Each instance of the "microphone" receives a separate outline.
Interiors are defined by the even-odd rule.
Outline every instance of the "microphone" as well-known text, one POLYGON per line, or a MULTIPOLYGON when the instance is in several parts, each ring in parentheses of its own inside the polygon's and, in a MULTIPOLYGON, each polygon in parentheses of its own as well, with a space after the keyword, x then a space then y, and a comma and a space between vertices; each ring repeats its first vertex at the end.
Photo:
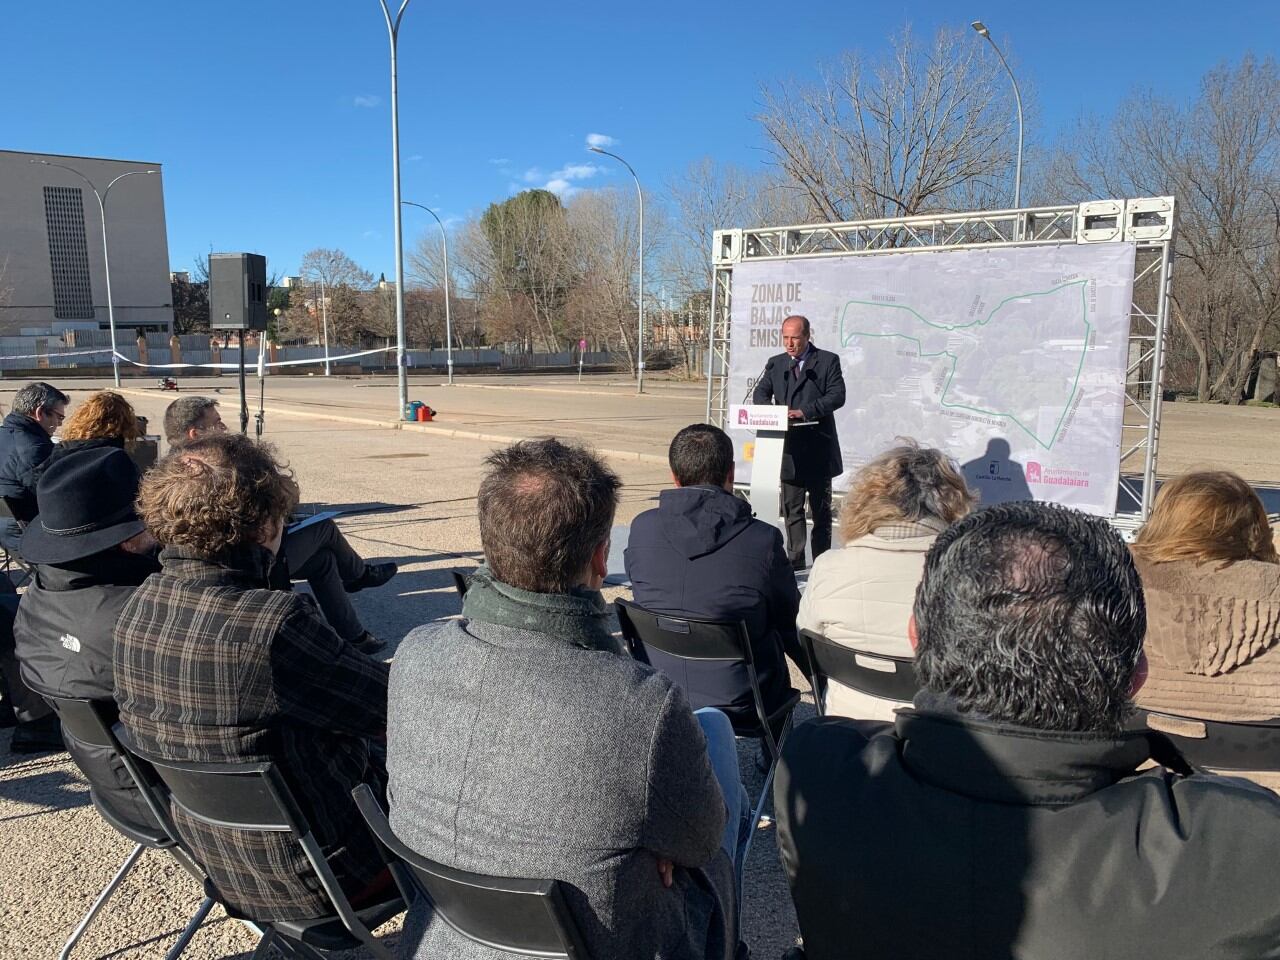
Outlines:
POLYGON ((740 402, 744 404, 748 402, 748 398, 752 396, 755 388, 761 380, 769 379, 775 361, 771 357, 767 362, 764 370, 761 376, 753 381, 749 381, 747 390, 740 402))

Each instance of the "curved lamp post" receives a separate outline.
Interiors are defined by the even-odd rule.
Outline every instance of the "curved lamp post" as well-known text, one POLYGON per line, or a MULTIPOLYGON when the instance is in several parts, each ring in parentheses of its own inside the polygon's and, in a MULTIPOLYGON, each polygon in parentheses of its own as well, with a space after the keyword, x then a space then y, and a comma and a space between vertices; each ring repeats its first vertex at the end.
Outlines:
POLYGON ((397 355, 399 418, 404 419, 408 401, 404 308, 404 287, 403 242, 401 215, 399 134, 398 123, 398 84, 397 61, 398 33, 402 18, 410 0, 402 0, 397 12, 393 18, 386 0, 379 0, 386 21, 390 46, 392 141, 396 300, 397 355))
POLYGON ((94 184, 83 173, 69 166, 44 160, 33 159, 30 162, 66 170, 81 178, 89 187, 97 200, 100 209, 107 301, 111 344, 114 386, 121 386, 111 283, 105 205, 110 189, 119 181, 130 176, 146 174, 157 174, 156 170, 130 171, 119 175, 110 181, 104 190, 100 193, 94 184))
POLYGON ((971 27, 982 37, 988 41, 994 49, 1011 81, 1014 91, 1017 109, 1018 127, 1018 142, 1015 172, 1014 199, 1013 205, 1015 209, 1020 207, 1020 185, 1022 165, 1023 145, 1023 111, 1021 98, 1016 79, 999 47, 992 38, 988 29, 982 22, 976 20, 971 23, 971 27))
POLYGON ((451 386, 454 382, 454 368, 452 348, 452 335, 450 301, 447 233, 440 218, 429 207, 410 201, 400 201, 405 205, 412 206, 425 211, 435 219, 440 228, 442 240, 444 267, 444 289, 446 313, 446 333, 447 381, 451 386))
POLYGON ((644 320, 644 223, 643 194, 638 176, 630 165, 619 156, 596 146, 589 146, 592 152, 608 156, 623 164, 632 176, 636 186, 639 208, 639 274, 638 278, 639 294, 637 357, 637 394, 643 394, 644 357, 643 352, 644 320))

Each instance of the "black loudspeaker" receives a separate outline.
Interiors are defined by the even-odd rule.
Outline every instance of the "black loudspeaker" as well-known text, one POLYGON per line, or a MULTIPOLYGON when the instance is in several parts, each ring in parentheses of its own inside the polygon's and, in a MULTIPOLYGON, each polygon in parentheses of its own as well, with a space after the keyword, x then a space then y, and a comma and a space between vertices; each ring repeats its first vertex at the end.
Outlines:
POLYGON ((209 255, 209 296, 211 327, 216 330, 248 330, 265 331, 267 324, 266 260, 263 255, 248 253, 218 253, 209 255))

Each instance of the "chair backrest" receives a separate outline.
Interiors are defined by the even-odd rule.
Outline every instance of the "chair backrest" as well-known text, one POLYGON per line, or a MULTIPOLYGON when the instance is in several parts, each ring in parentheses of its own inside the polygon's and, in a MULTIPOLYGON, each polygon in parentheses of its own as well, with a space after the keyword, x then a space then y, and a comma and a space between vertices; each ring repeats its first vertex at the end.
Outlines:
MULTIPOLYGON (((159 776, 152 766, 129 750, 117 735, 115 726, 116 714, 114 704, 82 698, 45 697, 54 709, 65 732, 77 740, 90 746, 110 749, 116 753, 152 817, 169 839, 175 836, 167 801, 159 776)), ((179 857, 180 862, 195 876, 203 877, 189 860, 179 857)), ((107 811, 100 809, 116 829, 127 830, 107 811)))
POLYGON ((369 785, 361 785, 352 792, 366 823, 393 863, 398 860, 408 867, 417 886, 428 897, 438 915, 460 935, 485 946, 521 956, 575 960, 589 960, 581 934, 568 908, 561 880, 500 878, 453 869, 424 857, 404 845, 392 831, 382 808, 369 785))
POLYGON ((455 588, 460 598, 464 598, 469 586, 468 576, 461 571, 455 569, 450 572, 452 576, 455 588))
POLYGON ((659 650, 669 656, 689 660, 742 662, 754 668, 753 654, 746 624, 742 621, 722 621, 668 616, 650 611, 631 601, 619 599, 615 604, 622 634, 634 658, 643 660, 645 647, 659 650))
POLYGON ((235 830, 293 833, 300 837, 309 831, 286 783, 273 763, 206 763, 163 760, 144 754, 144 758, 154 767, 168 789, 173 803, 187 815, 209 825, 235 830))
MULTIPOLYGON (((168 789, 171 802, 188 816, 209 825, 237 831, 289 833, 302 849, 342 923, 352 936, 368 944, 374 942, 371 933, 364 927, 337 879, 297 802, 277 766, 271 762, 241 763, 215 763, 166 760, 140 753, 125 731, 120 740, 128 750, 151 764, 168 789)), ((352 836, 352 844, 361 841, 352 836)))
POLYGON ((834 680, 859 692, 883 699, 910 702, 919 688, 913 658, 866 652, 841 644, 813 631, 800 630, 800 638, 809 663, 816 707, 820 716, 825 714, 824 702, 828 680, 834 680))
POLYGON ((1162 733, 1172 741, 1188 762, 1197 767, 1234 771, 1280 772, 1280 720, 1261 722, 1231 722, 1199 719, 1156 711, 1138 709, 1135 719, 1139 725, 1162 733))

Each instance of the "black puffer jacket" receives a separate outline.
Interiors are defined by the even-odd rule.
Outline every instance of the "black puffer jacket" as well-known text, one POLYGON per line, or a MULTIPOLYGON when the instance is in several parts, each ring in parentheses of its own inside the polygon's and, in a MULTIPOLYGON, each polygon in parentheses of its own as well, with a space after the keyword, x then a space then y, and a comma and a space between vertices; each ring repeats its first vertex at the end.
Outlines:
POLYGON ((8 500, 14 517, 26 524, 37 514, 35 486, 36 481, 35 470, 52 454, 54 445, 48 432, 33 419, 24 415, 10 412, 0 424, 0 496, 8 500))
POLYGON ((787 739, 775 787, 779 848, 792 891, 808 960, 948 958, 955 960, 1200 960, 1280 957, 1280 797, 1245 780, 1170 772, 1189 769, 1166 738, 1156 733, 1056 733, 965 717, 941 703, 921 707, 899 711, 895 725, 830 717, 803 724, 787 739), (1151 758, 1167 765, 1138 772, 1151 758))
MULTIPOLYGON (((632 524, 624 560, 636 602, 650 611, 684 617, 746 620, 760 687, 770 713, 792 690, 783 651, 800 662, 796 625, 799 595, 793 570, 785 554, 779 529, 753 518, 749 503, 716 486, 692 486, 662 491, 657 509, 640 514, 632 524)), ((652 665, 684 687, 694 709, 713 706, 744 719, 754 718, 751 690, 745 669, 738 665, 691 663, 651 652, 652 665)))
MULTIPOLYGON (((44 695, 89 699, 102 702, 112 717, 116 715, 113 672, 113 628, 125 603, 146 577, 160 568, 155 557, 140 557, 115 548, 65 566, 37 565, 35 578, 20 602, 14 628, 17 654, 22 666, 23 679, 30 688, 44 695)), ((86 744, 63 732, 68 751, 88 779, 98 800, 127 822, 154 828, 154 822, 115 752, 86 744)))

